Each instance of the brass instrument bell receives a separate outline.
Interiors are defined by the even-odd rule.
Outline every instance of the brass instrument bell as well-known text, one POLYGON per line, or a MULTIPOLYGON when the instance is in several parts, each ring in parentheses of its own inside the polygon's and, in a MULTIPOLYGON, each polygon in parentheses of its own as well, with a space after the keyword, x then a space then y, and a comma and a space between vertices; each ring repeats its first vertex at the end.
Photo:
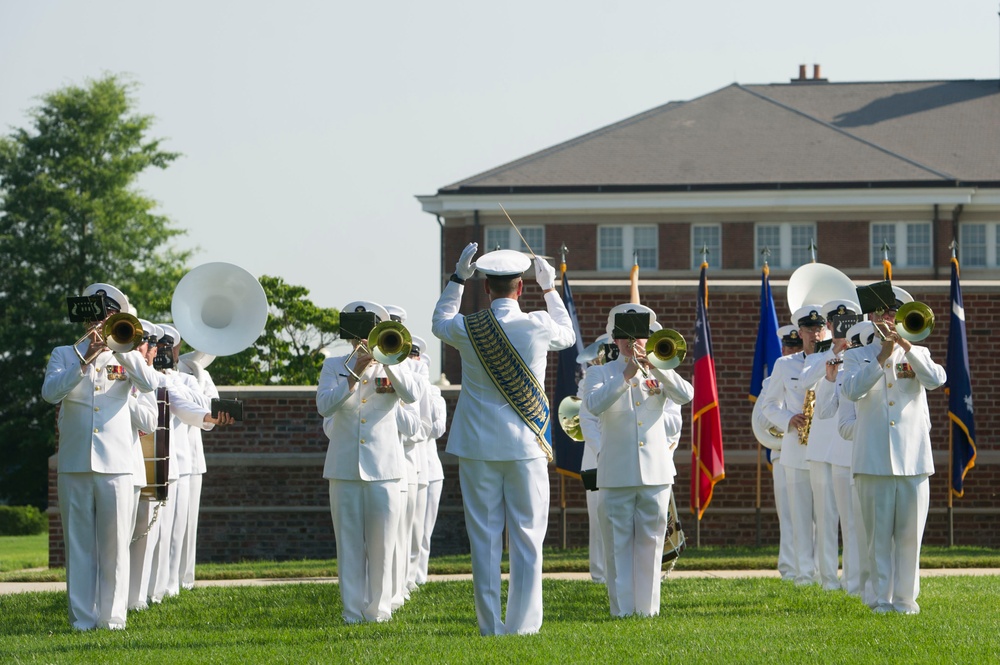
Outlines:
POLYGON ((897 310, 895 317, 895 323, 897 334, 901 337, 911 342, 917 342, 926 339, 933 329, 935 320, 934 314, 930 307, 923 303, 914 301, 905 303, 897 310))
POLYGON ((668 329, 662 329, 653 333, 648 339, 645 346, 648 361, 652 366, 662 370, 675 369, 685 358, 687 349, 685 340, 681 334, 674 330, 668 329))
POLYGON ((103 342, 107 348, 114 352, 125 353, 133 350, 141 344, 144 336, 144 332, 138 318, 125 312, 120 312, 110 316, 102 322, 98 322, 92 328, 73 345, 77 355, 84 364, 90 364, 100 353, 91 352, 86 357, 82 355, 77 347, 94 333, 98 341, 103 342))
POLYGON ((408 358, 412 347, 412 336, 402 323, 390 320, 379 323, 371 331, 367 340, 367 346, 374 360, 384 365, 396 365, 408 358))
POLYGON ((565 433, 572 439, 576 441, 583 441, 584 438, 580 424, 579 412, 582 400, 575 396, 571 395, 566 397, 560 402, 558 410, 559 422, 565 433))

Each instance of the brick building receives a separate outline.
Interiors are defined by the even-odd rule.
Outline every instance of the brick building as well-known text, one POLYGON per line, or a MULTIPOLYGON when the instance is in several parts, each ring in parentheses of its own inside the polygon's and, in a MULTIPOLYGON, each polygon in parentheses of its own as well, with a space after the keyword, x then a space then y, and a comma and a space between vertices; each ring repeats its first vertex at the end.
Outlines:
MULTIPOLYGON (((836 266, 860 285, 882 279, 882 243, 889 243, 894 281, 937 312, 937 326, 926 342, 937 362, 945 363, 948 332, 950 244, 955 240, 962 263, 962 280, 976 412, 978 457, 965 482, 965 497, 954 501, 954 537, 957 544, 1000 547, 1000 452, 997 445, 1000 364, 990 342, 1000 323, 1000 93, 997 81, 956 81, 833 83, 801 70, 798 78, 786 84, 730 86, 691 101, 673 102, 418 197, 424 210, 437 216, 441 226, 441 280, 444 285, 465 243, 475 240, 484 248, 521 246, 497 203, 503 203, 534 251, 557 257, 564 244, 584 341, 590 343, 602 330, 608 308, 628 299, 628 273, 635 257, 640 266, 640 296, 664 324, 692 340, 700 248, 709 248, 709 320, 713 337, 727 470, 699 527, 703 545, 777 543, 777 529, 769 473, 758 474, 759 448, 750 429, 749 379, 757 323, 762 249, 770 249, 771 280, 779 316, 786 319, 785 285, 793 269, 810 260, 809 245, 815 240, 819 261, 836 266), (762 498, 758 531, 758 491, 762 498)), ((209 470, 204 483, 198 558, 215 561, 260 558, 330 557, 336 553, 322 468, 326 444, 311 387, 221 389, 246 401, 247 422, 204 436, 209 470)), ((947 398, 940 390, 928 393, 937 473, 931 478, 931 506, 924 543, 947 544, 948 449, 947 398)), ((586 545, 587 529, 583 490, 552 469, 552 509, 546 545, 586 545)), ((455 461, 444 455, 446 482, 433 546, 436 553, 468 552, 455 461)), ((691 469, 689 409, 685 409, 685 428, 677 454, 676 497, 691 543, 694 525, 687 511, 691 469)), ((458 354, 442 348, 442 370, 454 385, 445 389, 450 414, 461 386, 458 354)), ((462 312, 476 311, 487 302, 476 279, 467 288, 462 312)), ((57 511, 52 509, 51 565, 62 562, 62 543, 57 511)), ((538 287, 527 279, 523 301, 525 310, 544 307, 538 287)), ((552 387, 556 356, 551 354, 547 386, 552 387)), ((689 378, 692 364, 687 359, 677 370, 689 378)), ((50 506, 56 506, 52 466, 50 506)))

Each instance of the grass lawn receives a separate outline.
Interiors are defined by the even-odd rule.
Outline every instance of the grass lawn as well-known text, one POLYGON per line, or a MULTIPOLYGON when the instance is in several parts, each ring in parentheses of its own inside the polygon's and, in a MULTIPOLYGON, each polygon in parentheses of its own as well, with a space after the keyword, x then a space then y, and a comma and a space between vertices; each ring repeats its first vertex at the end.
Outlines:
POLYGON ((545 622, 538 636, 478 637, 470 582, 431 582, 419 588, 388 624, 343 625, 337 586, 326 584, 199 588, 129 617, 127 631, 74 632, 68 626, 64 591, 0 596, 0 651, 4 663, 271 663, 389 662, 394 663, 599 663, 613 657, 616 663, 937 663, 994 663, 1000 661, 999 577, 927 577, 922 583, 920 616, 875 615, 858 600, 840 592, 823 592, 817 587, 799 588, 776 579, 675 579, 664 582, 660 616, 611 620, 604 586, 586 582, 548 580, 544 582, 545 622))
MULTIPOLYGON (((336 559, 319 560, 265 561, 258 560, 224 564, 200 563, 195 571, 198 580, 333 577, 338 573, 336 559)), ((63 568, 29 571, 25 568, 44 568, 47 564, 47 535, 34 536, 0 537, 0 582, 24 582, 65 581, 65 572, 63 568)), ((688 547, 677 560, 676 571, 719 570, 775 569, 777 564, 777 547, 714 547, 704 546, 700 548, 688 547)), ((957 547, 923 546, 921 561, 922 568, 1000 568, 1000 550, 978 547, 957 547)), ((585 548, 563 550, 545 549, 543 562, 545 572, 586 572, 588 568, 588 552, 585 548)), ((432 557, 429 566, 430 574, 467 574, 471 572, 470 556, 466 554, 432 557)), ((506 554, 502 569, 507 570, 506 554)))

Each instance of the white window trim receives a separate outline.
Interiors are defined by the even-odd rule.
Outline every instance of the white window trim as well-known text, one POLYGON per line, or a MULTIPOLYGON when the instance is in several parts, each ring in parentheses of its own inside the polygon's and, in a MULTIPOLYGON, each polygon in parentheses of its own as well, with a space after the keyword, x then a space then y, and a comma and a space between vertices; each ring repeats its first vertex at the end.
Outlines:
MULTIPOLYGON (((709 266, 716 269, 720 269, 723 264, 722 250, 723 246, 722 224, 692 224, 690 234, 690 251, 689 255, 692 259, 703 248, 700 246, 695 247, 694 232, 695 228, 718 228, 719 241, 718 254, 714 256, 710 253, 708 259, 709 266)), ((699 270, 702 260, 698 264, 692 266, 691 270, 699 270)))
MULTIPOLYGON (((895 254, 892 266, 902 268, 928 268, 933 266, 934 258, 933 229, 931 227, 930 243, 930 262, 924 265, 911 265, 908 260, 908 250, 906 238, 906 227, 910 224, 915 224, 931 226, 930 221, 910 220, 902 220, 898 221, 872 221, 869 226, 869 237, 871 243, 872 235, 872 230, 875 225, 894 226, 894 238, 886 238, 895 254)), ((879 252, 877 263, 873 262, 870 267, 874 268, 880 267, 884 256, 879 252)), ((881 247, 882 238, 878 238, 877 241, 881 247)))
POLYGON ((779 269, 789 269, 799 267, 792 264, 792 226, 810 226, 812 230, 811 237, 815 244, 816 232, 816 222, 796 221, 797 222, 756 222, 754 226, 755 266, 760 269, 763 264, 763 258, 760 253, 764 249, 758 243, 757 226, 777 226, 779 230, 779 248, 769 247, 772 253, 768 262, 770 266, 779 269), (777 264, 773 260, 776 255, 778 259, 777 264))
POLYGON ((637 224, 635 225, 598 225, 596 238, 597 246, 597 270, 603 272, 613 272, 631 269, 633 257, 635 250, 634 231, 638 228, 647 229, 651 228, 655 231, 654 235, 655 243, 653 248, 656 259, 654 267, 644 269, 659 270, 659 243, 658 224, 637 224), (601 250, 601 231, 605 228, 618 228, 622 230, 622 266, 615 268, 602 268, 600 264, 601 250))
POLYGON ((964 228, 974 225, 981 225, 985 226, 985 230, 986 262, 984 266, 968 266, 973 269, 996 268, 998 259, 997 252, 997 236, 998 222, 987 222, 969 222, 965 223, 959 222, 959 261, 962 262, 962 268, 966 267, 964 263, 963 254, 966 247, 966 240, 962 237, 964 228))
MULTIPOLYGON (((507 242, 501 249, 514 249, 518 251, 522 244, 521 238, 518 234, 517 229, 510 227, 504 228, 501 226, 496 225, 485 227, 483 234, 484 241, 485 243, 488 233, 499 229, 506 232, 507 242)), ((531 250, 538 254, 544 254, 545 229, 545 225, 534 225, 532 226, 521 226, 522 233, 530 230, 541 229, 543 245, 541 248, 531 246, 531 250)), ((495 246, 491 244, 486 248, 486 252, 493 251, 495 246)))

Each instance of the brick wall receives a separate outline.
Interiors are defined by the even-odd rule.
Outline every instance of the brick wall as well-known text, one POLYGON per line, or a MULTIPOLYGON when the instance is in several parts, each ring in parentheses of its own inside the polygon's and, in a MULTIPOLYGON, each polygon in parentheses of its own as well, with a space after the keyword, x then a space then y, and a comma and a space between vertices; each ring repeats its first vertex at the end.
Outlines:
MULTIPOLYGON (((331 558, 337 553, 329 514, 327 483, 321 478, 327 443, 314 403, 315 389, 310 387, 222 388, 223 396, 245 399, 246 421, 203 436, 209 470, 204 479, 198 553, 199 561, 231 561, 245 559, 331 558)), ((716 362, 726 461, 726 478, 719 483, 699 528, 703 545, 754 545, 757 541, 757 446, 749 427, 751 406, 747 394, 758 314, 759 281, 712 281, 710 276, 708 309, 716 362)), ((954 500, 955 543, 1000 548, 1000 452, 995 442, 1000 431, 1000 393, 997 389, 1000 362, 990 342, 1000 320, 1000 286, 968 284, 963 289, 977 418, 978 460, 966 478, 966 497, 954 500)), ((937 473, 931 478, 931 508, 924 543, 947 544, 948 446, 947 399, 942 389, 928 393, 937 473)), ((546 545, 559 546, 564 530, 568 546, 584 546, 588 540, 584 493, 578 482, 550 470, 551 509, 546 545)), ((695 281, 656 281, 642 284, 642 302, 655 310, 661 322, 693 340, 695 281)), ((589 343, 603 331, 608 309, 628 298, 626 282, 572 281, 584 342, 589 343)), ((446 477, 439 520, 432 542, 436 554, 468 552, 455 459, 442 453, 446 477)), ((937 313, 937 326, 927 343, 936 361, 945 364, 948 329, 948 282, 898 283, 937 313)), ((689 409, 685 409, 685 427, 676 459, 678 471, 675 490, 689 544, 694 542, 695 524, 688 511, 690 475, 689 409)), ((64 565, 64 553, 55 484, 55 456, 50 463, 50 566, 64 565)), ((765 467, 761 474, 761 543, 776 544, 778 535, 770 476, 765 467)), ((444 390, 451 416, 458 394, 461 372, 457 355, 449 349, 442 353, 443 371, 456 386, 444 390)), ((526 311, 544 306, 536 284, 526 284, 522 305, 526 311)), ((780 318, 787 319, 784 282, 775 280, 772 285, 780 318)), ((481 287, 474 281, 466 294, 463 311, 471 311, 472 293, 481 287)), ((550 354, 547 386, 553 386, 556 355, 550 354)), ((690 358, 678 368, 682 375, 691 377, 690 358)), ((443 452, 447 437, 438 443, 443 452)))

